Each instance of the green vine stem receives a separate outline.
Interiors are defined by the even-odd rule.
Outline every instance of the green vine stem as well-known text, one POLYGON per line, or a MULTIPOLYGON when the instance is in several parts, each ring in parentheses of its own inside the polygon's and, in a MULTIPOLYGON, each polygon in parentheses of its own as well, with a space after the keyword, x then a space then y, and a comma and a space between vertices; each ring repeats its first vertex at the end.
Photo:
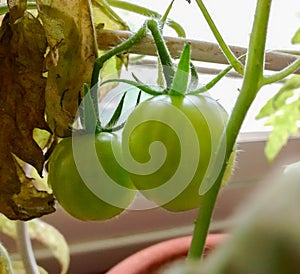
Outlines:
POLYGON ((132 36, 127 40, 121 44, 115 47, 111 50, 107 52, 100 57, 96 59, 93 70, 91 80, 90 87, 93 88, 98 83, 99 79, 99 74, 101 69, 106 61, 112 57, 119 54, 124 51, 125 51, 133 45, 139 41, 145 36, 146 36, 147 30, 147 28, 145 24, 143 27, 139 29, 137 33, 132 36))
POLYGON ((165 77, 167 88, 168 89, 170 88, 172 83, 173 77, 175 73, 174 67, 170 53, 167 47, 161 32, 159 28, 158 23, 156 20, 150 19, 147 23, 147 25, 153 36, 156 46, 159 50, 158 51, 159 57, 165 77))
POLYGON ((271 4, 272 0, 258 0, 257 3, 254 21, 250 39, 248 55, 243 84, 238 98, 229 119, 226 129, 226 154, 224 163, 218 179, 212 187, 203 197, 203 202, 200 207, 198 217, 195 224, 192 242, 188 256, 189 260, 199 259, 203 253, 205 242, 212 216, 215 204, 220 188, 225 168, 234 147, 242 124, 250 106, 255 98, 260 88, 259 83, 263 77, 265 44, 271 4))
POLYGON ((24 268, 26 273, 31 274, 38 274, 40 273, 36 262, 32 248, 31 242, 27 228, 27 224, 26 223, 21 221, 17 221, 16 223, 17 239, 18 248, 23 262, 24 268))
MULTIPOLYGON (((109 4, 113 7, 118 8, 142 15, 149 18, 154 18, 160 20, 161 16, 160 14, 154 11, 138 5, 124 1, 114 0, 107 0, 108 5, 109 4)), ((184 30, 182 26, 176 22, 170 19, 169 18, 166 22, 167 25, 172 28, 176 32, 179 37, 185 37, 186 35, 184 30)))
POLYGON ((216 39, 223 52, 227 58, 229 62, 233 67, 239 74, 243 75, 244 71, 244 67, 242 63, 237 59, 227 44, 226 44, 208 12, 202 0, 196 0, 197 3, 200 9, 216 39))

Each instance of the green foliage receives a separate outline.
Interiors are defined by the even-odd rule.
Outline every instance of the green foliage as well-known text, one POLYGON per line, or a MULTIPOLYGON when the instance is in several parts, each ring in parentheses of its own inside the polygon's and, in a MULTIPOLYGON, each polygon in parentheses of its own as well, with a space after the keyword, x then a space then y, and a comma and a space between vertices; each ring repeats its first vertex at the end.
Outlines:
POLYGON ((275 96, 270 99, 260 111, 256 118, 259 119, 263 118, 267 118, 265 125, 274 127, 268 139, 267 144, 265 148, 265 154, 269 161, 273 161, 287 141, 290 135, 298 133, 298 128, 297 124, 300 120, 300 98, 299 94, 300 86, 300 75, 294 75, 284 84, 275 96))
POLYGON ((295 44, 296 44, 300 43, 300 27, 295 34, 292 39, 292 43, 295 44))

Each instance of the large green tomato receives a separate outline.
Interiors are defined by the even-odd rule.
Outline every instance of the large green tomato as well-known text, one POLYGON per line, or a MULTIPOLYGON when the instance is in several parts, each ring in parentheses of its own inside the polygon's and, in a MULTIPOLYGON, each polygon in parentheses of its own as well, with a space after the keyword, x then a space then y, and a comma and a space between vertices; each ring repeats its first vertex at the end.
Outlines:
POLYGON ((208 190, 215 181, 219 174, 225 158, 226 145, 225 134, 225 127, 228 116, 223 107, 210 97, 199 95, 161 95, 141 103, 129 116, 122 134, 122 147, 127 169, 136 188, 141 191, 144 196, 158 205, 172 211, 183 211, 198 208, 203 194, 208 190))
POLYGON ((48 181, 58 202, 69 214, 78 219, 83 220, 103 220, 111 218, 119 214, 132 202, 134 195, 134 188, 127 172, 120 166, 115 157, 116 154, 121 155, 121 144, 118 136, 110 133, 101 133, 95 136, 93 135, 84 135, 71 138, 65 138, 56 146, 49 160, 48 173, 48 181), (96 195, 90 188, 90 184, 97 191, 96 195), (101 176, 100 166, 103 168, 105 175, 101 176), (101 194, 99 199, 98 193, 101 194), (110 189, 114 185, 115 188, 110 189), (111 178, 114 183, 111 183, 111 178))

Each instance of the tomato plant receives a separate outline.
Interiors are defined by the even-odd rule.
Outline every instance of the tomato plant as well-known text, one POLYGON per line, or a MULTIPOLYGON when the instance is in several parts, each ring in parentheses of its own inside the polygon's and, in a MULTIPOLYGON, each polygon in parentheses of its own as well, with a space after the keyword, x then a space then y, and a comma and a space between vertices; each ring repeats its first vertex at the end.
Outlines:
MULTIPOLYGON (((104 220, 109 219, 123 212, 126 207, 117 207, 103 200, 91 191, 81 176, 76 165, 73 151, 72 138, 70 137, 62 140, 55 148, 49 160, 49 167, 48 181, 58 202, 69 214, 78 219, 83 220, 104 220)), ((102 132, 94 136, 95 147, 99 162, 94 162, 92 157, 85 157, 84 162, 86 166, 93 167, 92 170, 97 169, 97 164, 101 164, 106 173, 115 182, 121 186, 132 189, 133 187, 128 174, 119 164, 116 159, 114 149, 121 149, 120 139, 116 134, 112 133, 102 132)), ((79 150, 83 151, 89 149, 91 136, 87 135, 74 137, 80 139, 75 143, 80 146, 79 150)), ((128 191, 124 191, 122 197, 117 197, 120 201, 120 205, 129 205, 134 197, 133 192, 128 191)), ((105 186, 99 178, 99 190, 105 186)), ((94 173, 90 173, 90 177, 94 177, 94 173)), ((81 169, 85 169, 84 165, 81 169)))

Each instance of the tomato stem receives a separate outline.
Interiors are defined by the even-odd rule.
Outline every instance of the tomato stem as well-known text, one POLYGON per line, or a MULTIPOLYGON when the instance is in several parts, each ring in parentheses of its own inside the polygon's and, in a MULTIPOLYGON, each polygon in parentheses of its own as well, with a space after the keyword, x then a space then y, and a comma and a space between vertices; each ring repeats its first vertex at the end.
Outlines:
POLYGON ((122 43, 112 49, 108 51, 100 57, 95 60, 92 74, 90 86, 91 88, 97 85, 99 80, 99 74, 105 62, 112 57, 121 53, 127 50, 133 45, 138 42, 144 37, 145 37, 147 32, 147 28, 145 24, 144 26, 137 31, 134 35, 122 43))
POLYGON ((232 66, 239 74, 243 75, 244 71, 244 67, 242 63, 238 60, 229 47, 225 42, 222 37, 215 24, 205 6, 202 0, 196 0, 197 3, 203 15, 218 43, 226 57, 229 62, 232 66))
POLYGON ((152 35, 155 42, 160 60, 163 67, 163 72, 166 83, 168 89, 171 87, 173 79, 174 73, 175 75, 174 67, 171 56, 167 47, 165 41, 163 37, 157 21, 152 19, 151 18, 148 22, 147 20, 147 25, 152 35))
POLYGON ((223 175, 225 171, 227 163, 233 150, 242 124, 248 111, 260 88, 259 83, 263 77, 264 57, 265 46, 270 9, 272 0, 258 0, 256 8, 255 17, 251 34, 246 68, 242 88, 229 119, 226 129, 226 153, 222 169, 215 184, 203 195, 203 202, 199 210, 198 218, 195 224, 193 237, 188 257, 191 260, 200 258, 202 256, 204 249, 205 241, 209 228, 216 200, 221 186, 223 175))

